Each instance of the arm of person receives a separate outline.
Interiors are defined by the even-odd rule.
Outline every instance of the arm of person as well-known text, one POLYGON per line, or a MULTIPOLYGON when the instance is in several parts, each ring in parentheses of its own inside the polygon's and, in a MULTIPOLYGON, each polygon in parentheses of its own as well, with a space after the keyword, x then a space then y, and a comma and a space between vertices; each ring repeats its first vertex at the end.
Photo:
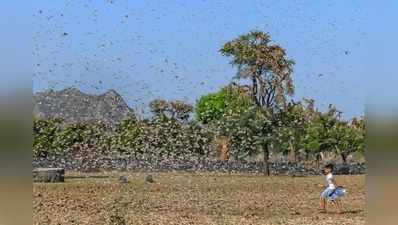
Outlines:
POLYGON ((332 184, 336 187, 338 187, 338 185, 334 177, 332 178, 331 179, 332 184))

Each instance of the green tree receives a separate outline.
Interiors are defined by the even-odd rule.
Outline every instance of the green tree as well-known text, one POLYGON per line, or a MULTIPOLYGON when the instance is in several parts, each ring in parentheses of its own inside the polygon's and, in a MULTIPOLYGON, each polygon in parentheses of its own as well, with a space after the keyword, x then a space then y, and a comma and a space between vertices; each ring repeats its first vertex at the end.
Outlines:
POLYGON ((285 155, 289 154, 290 158, 293 162, 296 162, 299 149, 300 149, 303 136, 305 135, 305 131, 309 121, 310 115, 313 112, 311 106, 305 105, 301 102, 295 102, 291 101, 280 113, 284 114, 279 118, 282 118, 282 126, 279 126, 275 131, 276 135, 276 141, 278 144, 279 150, 285 155))
POLYGON ((33 152, 35 156, 47 156, 50 154, 64 154, 70 152, 81 152, 89 150, 92 152, 105 153, 110 151, 112 137, 106 127, 106 126, 100 123, 94 123, 86 124, 80 123, 66 124, 61 121, 63 120, 55 119, 34 119, 33 136, 34 134, 33 152))
MULTIPOLYGON (((271 143, 275 144, 274 143, 274 135, 272 127, 273 125, 270 119, 269 111, 263 108, 255 107, 247 111, 246 111, 240 116, 238 125, 235 130, 233 137, 237 140, 241 140, 234 143, 241 143, 240 146, 236 146, 243 154, 243 156, 249 156, 258 153, 258 149, 261 149, 271 143)), ((264 154, 264 161, 268 162, 269 158, 269 154, 264 154)), ((267 166, 265 171, 269 176, 269 169, 267 166)))
POLYGON ((106 145, 107 141, 106 135, 107 131, 106 126, 100 123, 74 123, 72 124, 65 124, 61 130, 57 132, 54 141, 55 149, 61 153, 74 152, 87 153, 95 149, 96 153, 104 152, 111 147, 106 145))
POLYGON ((354 152, 363 151, 364 145, 364 135, 363 131, 360 126, 352 122, 339 121, 335 125, 330 131, 331 143, 336 153, 341 156, 343 163, 346 164, 347 162, 347 157, 354 152))
POLYGON ((137 159, 137 155, 143 153, 141 148, 139 148, 138 138, 141 133, 141 126, 138 120, 134 114, 130 114, 123 120, 119 123, 114 133, 114 137, 112 140, 112 144, 113 148, 117 150, 119 153, 128 154, 133 154, 137 159))
POLYGON ((365 151, 365 146, 366 148, 365 141, 366 127, 365 120, 363 116, 360 116, 362 117, 352 119, 351 124, 352 128, 355 129, 356 133, 356 138, 358 149, 357 147, 358 152, 364 153, 365 151))
MULTIPOLYGON (((230 63, 238 68, 237 79, 248 79, 251 83, 251 97, 255 105, 268 111, 270 113, 266 113, 270 118, 272 125, 264 127, 261 131, 267 132, 260 135, 266 137, 273 135, 273 128, 279 125, 280 118, 276 116, 286 103, 287 97, 293 95, 294 91, 293 79, 292 78, 294 61, 288 58, 285 51, 280 45, 272 43, 270 36, 266 33, 259 31, 252 31, 224 44, 220 51, 222 55, 232 58, 230 63)), ((271 139, 267 139, 267 141, 262 145, 266 174, 270 174, 268 161, 270 152, 269 149, 271 139)))
POLYGON ((198 120, 205 124, 207 124, 213 121, 220 120, 224 117, 242 113, 244 111, 248 110, 253 104, 248 93, 247 88, 234 84, 230 84, 219 91, 215 93, 211 93, 200 97, 196 104, 195 109, 196 116, 198 120))
POLYGON ((57 149, 56 142, 55 144, 55 139, 61 128, 60 125, 61 121, 57 119, 35 119, 33 122, 33 154, 36 156, 40 156, 44 157, 46 156, 50 153, 55 153, 57 149))
POLYGON ((306 151, 307 155, 314 155, 316 158, 316 162, 318 166, 323 152, 332 151, 336 142, 336 140, 333 134, 336 124, 339 124, 341 112, 337 111, 337 110, 333 105, 329 105, 329 109, 325 112, 313 111, 307 123, 305 130, 305 134, 302 140, 302 148, 306 151))

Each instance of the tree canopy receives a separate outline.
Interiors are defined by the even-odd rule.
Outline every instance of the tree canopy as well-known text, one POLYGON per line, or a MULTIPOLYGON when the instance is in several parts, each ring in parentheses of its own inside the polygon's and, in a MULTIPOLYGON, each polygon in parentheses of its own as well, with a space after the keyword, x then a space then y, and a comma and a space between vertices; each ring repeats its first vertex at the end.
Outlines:
POLYGON ((227 137, 233 159, 238 160, 245 160, 262 152, 266 171, 269 175, 268 163, 271 152, 287 154, 292 153, 294 160, 298 159, 297 155, 303 152, 316 159, 326 151, 339 155, 344 163, 350 154, 364 151, 365 123, 364 117, 351 120, 342 120, 341 113, 332 104, 324 113, 315 108, 315 100, 292 101, 291 97, 294 93, 293 72, 294 61, 287 57, 286 51, 279 45, 272 42, 269 34, 259 31, 252 31, 224 44, 220 50, 221 54, 231 59, 230 63, 237 68, 236 79, 249 81, 249 85, 244 85, 233 82, 216 92, 201 96, 194 106, 184 101, 156 99, 149 104, 153 117, 141 120, 132 114, 119 123, 116 128, 108 129, 99 123, 87 124, 79 123, 64 125, 59 121, 54 119, 34 121, 34 156, 44 156, 51 154, 65 154, 79 152, 86 154, 91 151, 103 154, 123 154, 140 158, 171 159, 175 158, 214 157, 217 136, 227 137))
POLYGON ((256 30, 250 32, 224 44, 220 50, 221 54, 231 58, 230 63, 238 68, 236 78, 243 79, 248 79, 252 82, 251 91, 251 95, 253 100, 257 106, 262 106, 268 108, 272 108, 284 104, 286 100, 286 96, 290 96, 294 94, 294 88, 292 76, 293 72, 294 61, 288 58, 284 49, 279 45, 272 42, 269 34, 256 30))
POLYGON ((234 84, 230 84, 219 91, 215 93, 211 93, 200 97, 196 104, 195 109, 196 116, 198 120, 206 124, 212 121, 220 119, 228 115, 238 114, 245 111, 253 105, 247 90, 247 87, 241 86, 234 84))

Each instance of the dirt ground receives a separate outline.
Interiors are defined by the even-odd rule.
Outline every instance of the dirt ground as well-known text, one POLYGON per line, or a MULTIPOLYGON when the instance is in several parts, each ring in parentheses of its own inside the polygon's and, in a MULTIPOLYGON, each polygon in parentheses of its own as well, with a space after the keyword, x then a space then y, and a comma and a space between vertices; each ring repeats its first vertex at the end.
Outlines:
MULTIPOLYGON (((34 184, 33 191, 33 199, 34 211, 33 218, 34 224, 80 224, 98 225, 105 224, 145 224, 149 225, 176 224, 180 225, 187 224, 237 224, 246 225, 273 224, 317 225, 328 224, 364 224, 365 218, 365 176, 336 176, 338 183, 347 187, 348 195, 343 199, 345 214, 336 214, 334 208, 330 208, 329 212, 325 214, 317 212, 319 195, 323 187, 323 177, 298 177, 276 176, 266 177, 262 175, 244 174, 200 173, 178 173, 152 173, 155 183, 147 185, 144 181, 145 174, 137 173, 125 173, 131 183, 122 184, 117 181, 121 173, 103 174, 94 174, 97 178, 66 178, 66 183, 56 184, 34 184)), ((67 176, 84 176, 87 174, 67 174, 67 176)))

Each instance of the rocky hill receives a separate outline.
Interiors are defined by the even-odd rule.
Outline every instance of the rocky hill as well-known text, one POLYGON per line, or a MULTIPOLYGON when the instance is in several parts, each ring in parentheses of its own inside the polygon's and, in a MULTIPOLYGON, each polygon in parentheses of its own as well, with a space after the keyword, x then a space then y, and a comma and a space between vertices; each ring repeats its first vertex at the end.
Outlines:
POLYGON ((34 108, 33 113, 35 118, 62 118, 66 123, 75 122, 97 122, 99 121, 109 125, 113 126, 124 118, 128 114, 134 112, 128 106, 120 95, 115 90, 110 90, 103 94, 99 95, 92 95, 84 93, 75 88, 69 88, 59 91, 50 90, 43 92, 38 92, 33 95, 33 104, 34 108))

